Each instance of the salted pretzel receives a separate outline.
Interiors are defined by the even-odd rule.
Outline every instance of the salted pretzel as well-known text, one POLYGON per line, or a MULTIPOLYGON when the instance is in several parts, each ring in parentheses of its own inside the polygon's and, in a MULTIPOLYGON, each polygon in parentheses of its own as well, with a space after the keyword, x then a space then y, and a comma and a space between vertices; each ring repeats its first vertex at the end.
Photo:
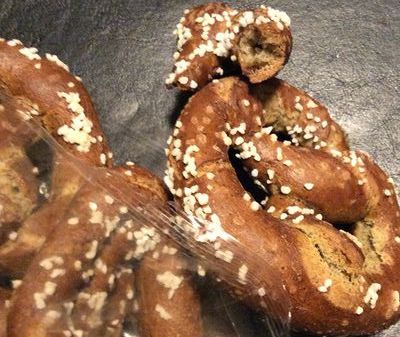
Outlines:
MULTIPOLYGON (((47 188, 48 184, 45 180, 39 179, 41 169, 33 165, 32 159, 28 155, 35 143, 42 136, 24 124, 16 127, 13 134, 5 137, 0 145, 3 156, 8 156, 9 160, 2 161, 4 169, 0 174, 4 182, 4 187, 23 197, 16 198, 16 202, 12 203, 8 200, 13 194, 5 190, 1 191, 2 206, 5 210, 15 207, 15 213, 20 218, 15 218, 10 227, 2 220, 1 232, 4 239, 0 248, 0 273, 18 279, 22 277, 33 256, 43 243, 48 235, 54 227, 57 219, 63 211, 79 186, 80 177, 71 172, 71 168, 57 158, 53 160, 50 195, 47 197, 47 188), (9 156, 12 152, 19 155, 9 156), (29 202, 23 202, 28 197, 29 202), (25 207, 29 210, 24 211, 25 207)), ((16 106, 11 104, 13 100, 2 97, 0 101, 4 110, 0 117, 4 124, 6 120, 8 125, 18 125, 18 111, 16 106), (12 124, 8 120, 14 117, 15 119, 12 124)), ((48 162, 52 162, 49 157, 48 162)))
POLYGON ((286 13, 271 8, 262 6, 258 9, 242 11, 236 10, 223 3, 209 3, 185 11, 185 15, 178 24, 174 33, 177 37, 177 51, 174 55, 175 60, 174 71, 167 77, 166 84, 177 86, 182 90, 194 90, 202 87, 214 77, 224 75, 224 65, 227 59, 240 66, 242 73, 248 77, 252 83, 258 83, 274 76, 282 69, 290 56, 292 41, 290 29, 290 20, 286 13))
POLYGON ((274 296, 275 290, 264 286, 271 283, 269 271, 263 268, 259 259, 279 273, 292 302, 291 316, 293 329, 319 334, 368 334, 383 329, 398 320, 400 316, 399 308, 400 214, 392 181, 367 154, 349 150, 343 131, 330 117, 326 108, 304 92, 277 79, 252 87, 233 76, 209 84, 193 96, 183 110, 169 143, 166 182, 188 216, 195 219, 192 226, 182 226, 190 239, 190 248, 196 255, 205 257, 204 264, 214 276, 222 280, 234 293, 256 309, 272 314, 264 302, 264 295, 274 296), (231 161, 232 156, 240 160, 248 172, 246 179, 239 180, 231 161), (266 192, 260 199, 260 193, 251 193, 242 186, 246 182, 253 181, 254 186, 266 192))
POLYGON ((4 289, 5 297, 1 297, 0 318, 8 321, 1 327, 7 330, 7 336, 97 336, 101 334, 108 336, 122 336, 124 323, 138 308, 139 326, 145 336, 156 336, 158 329, 163 329, 166 336, 202 336, 199 302, 184 267, 186 262, 174 242, 139 214, 150 204, 164 205, 166 198, 162 185, 153 175, 129 162, 125 167, 108 169, 95 166, 112 166, 112 157, 100 128, 91 100, 80 81, 68 72, 68 67, 55 56, 49 55, 42 59, 35 48, 26 48, 17 40, 6 41, 0 40, 0 130, 8 134, 0 144, 0 156, 15 152, 8 160, 3 161, 0 173, 9 172, 13 174, 0 190, 0 195, 6 196, 10 185, 18 184, 18 189, 25 199, 17 198, 7 202, 7 214, 18 216, 14 234, 0 246, 0 276, 13 285, 14 291, 10 299, 11 289, 4 289), (41 171, 32 164, 29 148, 42 140, 42 136, 56 149, 51 158, 38 158, 50 162, 50 187, 44 200, 36 200, 41 171), (37 129, 38 123, 51 133, 52 139, 37 129), (25 81, 28 75, 35 81, 35 87, 25 81), (15 203, 20 207, 20 212, 12 211, 15 203), (142 291, 134 299, 135 287, 142 291), (151 298, 144 295, 150 290, 154 292, 151 298), (175 307, 173 301, 186 304, 175 307), (139 207, 130 213, 129 207, 139 207), (135 278, 136 262, 139 266, 135 278), (169 295, 173 286, 173 298, 169 295), (147 315, 155 321, 147 320, 147 315))

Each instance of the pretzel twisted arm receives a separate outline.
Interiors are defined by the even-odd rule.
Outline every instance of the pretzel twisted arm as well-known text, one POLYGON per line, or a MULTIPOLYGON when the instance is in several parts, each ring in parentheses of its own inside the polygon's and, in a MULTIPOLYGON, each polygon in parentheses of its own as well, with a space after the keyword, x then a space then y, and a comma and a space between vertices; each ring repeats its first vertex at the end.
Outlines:
POLYGON ((336 151, 344 151, 349 150, 345 134, 341 127, 332 119, 326 107, 320 102, 303 91, 278 78, 274 78, 270 80, 250 87, 250 92, 260 101, 263 109, 268 113, 264 113, 262 123, 266 127, 271 126, 276 133, 285 133, 293 144, 315 149, 332 154, 336 151))
MULTIPOLYGON (((107 326, 105 336, 110 337, 119 336, 123 335, 124 324, 128 321, 129 314, 133 309, 135 301, 131 297, 134 292, 133 286, 135 282, 135 273, 133 273, 131 269, 123 269, 117 273, 117 284, 115 293, 109 298, 107 306, 105 308, 105 316, 108 322, 105 325, 107 326), (124 300, 120 301, 122 297, 124 300)), ((93 337, 98 336, 98 333, 93 335, 93 337)))
POLYGON ((272 77, 280 71, 288 60, 291 50, 290 18, 284 13, 270 8, 261 7, 255 10, 241 11, 235 10, 223 3, 210 3, 185 11, 185 16, 180 21, 175 32, 177 36, 177 46, 178 50, 174 55, 175 61, 174 72, 170 74, 166 81, 167 85, 176 85, 182 90, 194 90, 202 87, 210 81, 214 76, 223 75, 224 71, 222 67, 224 60, 229 57, 235 63, 239 64, 244 75, 248 76, 251 82, 257 83, 272 77))
POLYGON ((63 330, 70 330, 75 328, 68 326, 67 315, 70 305, 71 299, 78 295, 78 289, 84 285, 90 274, 90 268, 92 256, 91 248, 98 242, 103 243, 105 239, 104 230, 101 226, 91 224, 90 220, 95 211, 89 210, 89 204, 101 207, 111 219, 118 214, 116 209, 111 213, 110 206, 95 193, 90 193, 87 187, 81 191, 81 199, 75 203, 73 209, 64 220, 53 238, 48 239, 46 244, 33 261, 24 278, 24 282, 16 293, 10 312, 8 322, 8 332, 10 336, 45 336, 57 331, 61 334, 63 330), (67 223, 74 223, 78 217, 81 226, 74 226, 67 223), (63 320, 61 324, 58 322, 60 329, 53 326, 56 321, 53 317, 57 318, 57 321, 63 320), (84 258, 86 252, 90 252, 88 259, 84 258), (68 237, 72 238, 66 241, 68 237))
POLYGON ((367 209, 367 199, 362 187, 363 179, 359 176, 357 167, 353 167, 357 162, 357 155, 349 150, 344 132, 337 123, 332 120, 326 108, 320 103, 302 91, 281 80, 274 79, 259 85, 253 86, 251 90, 259 100, 263 109, 263 116, 259 119, 261 130, 253 134, 243 135, 244 143, 238 146, 239 156, 245 160, 245 167, 274 195, 281 194, 281 188, 290 187, 290 198, 301 199, 317 213, 322 213, 328 222, 339 224, 351 223, 365 216, 367 209), (262 160, 257 161, 252 157, 247 159, 244 148, 250 141, 262 160), (290 141, 279 142, 277 134, 286 136, 290 141), (324 172, 324 175, 316 175, 315 172, 324 172), (344 157, 338 160, 339 155, 344 157))
MULTIPOLYGON (((231 264, 238 273, 230 276, 243 281, 244 275, 250 275, 261 281, 268 280, 268 276, 251 257, 258 256, 265 259, 283 278, 293 306, 292 315, 294 328, 322 334, 342 333, 357 334, 370 333, 384 328, 399 319, 399 277, 397 272, 400 251, 398 226, 400 214, 392 186, 386 175, 365 155, 347 151, 343 134, 332 121, 328 123, 330 132, 320 136, 328 145, 322 151, 306 141, 302 142, 303 148, 281 143, 262 126, 269 120, 282 128, 292 122, 293 111, 280 103, 280 113, 270 110, 263 112, 262 104, 250 94, 246 84, 234 78, 226 78, 208 85, 191 98, 176 125, 177 129, 169 143, 169 166, 166 180, 172 192, 181 203, 185 212, 207 223, 198 232, 192 228, 188 233, 193 237, 191 249, 199 255, 204 254, 204 244, 215 248, 207 257, 217 264, 218 258, 225 261, 225 270, 222 264, 212 270, 219 278, 231 264), (228 151, 234 148, 253 176, 269 185, 274 196, 269 202, 267 212, 243 189, 229 160, 228 151), (320 209, 324 218, 355 223, 353 235, 339 231, 317 214, 320 209), (280 200, 282 212, 278 213, 271 208, 275 200, 280 200), (313 167, 335 169, 334 173, 316 171, 313 167), (290 160, 292 171, 286 170, 284 160, 290 160), (245 266, 236 269, 238 261, 246 261, 245 266), (346 200, 332 200, 337 193, 346 200), (315 184, 311 188, 303 186, 307 181, 315 184), (276 177, 272 177, 269 166, 273 166, 276 177), (235 238, 239 244, 233 244, 228 238, 235 238)), ((263 310, 260 298, 256 301, 254 294, 263 293, 249 282, 245 294, 250 297, 249 303, 263 310)), ((306 98, 301 94, 300 101, 294 96, 290 101, 296 104, 306 98)), ((294 122, 304 120, 304 115, 296 114, 294 122)), ((237 290, 237 284, 229 284, 232 290, 237 290)), ((317 107, 322 115, 325 111, 317 107)), ((279 97, 279 92, 271 96, 279 97)))
POLYGON ((140 336, 146 337, 169 336, 203 336, 203 331, 201 314, 199 305, 192 305, 199 302, 198 294, 196 292, 188 270, 187 262, 183 257, 174 243, 163 240, 151 256, 147 255, 143 260, 139 268, 137 276, 137 284, 139 295, 139 314, 138 319, 140 330, 140 336), (186 322, 191 322, 190 326, 186 322))
POLYGON ((0 243, 7 241, 10 235, 15 239, 15 232, 21 224, 39 204, 38 192, 39 184, 33 165, 26 155, 26 148, 33 136, 29 131, 20 127, 21 120, 15 116, 9 116, 8 111, 15 108, 11 103, 6 101, 0 94, 0 134, 1 134, 0 147, 0 243))
MULTIPOLYGON (((36 210, 31 207, 24 218, 15 240, 5 242, 0 248, 0 263, 2 274, 14 278, 24 278, 13 299, 7 327, 9 336, 96 336, 100 333, 110 336, 121 336, 126 318, 132 311, 134 298, 134 277, 132 261, 147 257, 140 264, 140 274, 143 279, 151 279, 146 273, 152 273, 157 265, 160 273, 175 271, 178 276, 184 273, 179 269, 185 262, 178 253, 174 256, 164 252, 156 244, 173 246, 169 239, 161 237, 155 228, 143 224, 143 218, 133 221, 123 220, 127 206, 120 205, 97 186, 87 182, 82 173, 62 156, 57 155, 52 159, 51 186, 48 200, 36 210), (160 257, 156 263, 146 255, 156 249, 160 257)), ((10 102, 4 110, 7 118, 1 118, 0 127, 10 133, 16 128, 8 120, 24 119, 37 121, 72 155, 93 166, 112 165, 112 158, 100 129, 93 105, 79 78, 73 77, 68 71, 68 67, 54 56, 46 55, 46 59, 40 57, 35 48, 26 48, 17 40, 8 41, 0 40, 0 94, 5 102, 10 102), (27 76, 35 82, 35 87, 26 81, 27 76)), ((129 204, 145 204, 143 198, 149 202, 165 200, 163 189, 159 182, 145 170, 130 166, 122 168, 115 168, 112 172, 98 171, 112 195, 123 199, 130 195, 129 204)), ((186 305, 170 309, 171 318, 160 323, 166 329, 165 336, 175 336, 183 326, 190 336, 202 336, 199 304, 187 274, 176 291, 176 298, 186 305), (194 315, 187 315, 187 307, 193 307, 194 315)), ((26 148, 41 137, 33 133, 28 144, 18 142, 21 160, 31 164, 26 154, 26 148)), ((139 280, 137 284, 145 293, 150 286, 152 291, 160 294, 166 291, 165 284, 142 284, 139 280)), ((156 309, 172 306, 169 299, 160 296, 157 306, 151 309, 159 319, 163 313, 156 309)), ((141 329, 152 337, 161 327, 140 320, 141 329)), ((141 297, 142 310, 149 310, 148 300, 141 297)), ((15 130, 15 140, 21 140, 21 130, 15 130)), ((18 164, 26 171, 26 165, 18 164)))
MULTIPOLYGON (((151 224, 144 224, 142 218, 131 217, 126 206, 118 201, 122 197, 128 204, 140 207, 144 204, 158 203, 165 198, 160 183, 144 170, 135 166, 115 169, 111 172, 99 172, 98 180, 114 193, 112 197, 93 181, 82 186, 75 196, 67 212, 59 225, 33 260, 24 278, 22 285, 17 289, 8 318, 8 332, 10 336, 52 336, 56 334, 95 336, 106 331, 107 336, 120 336, 125 318, 133 306, 134 292, 134 276, 131 263, 136 259, 141 260, 144 255, 153 253, 161 243, 161 236, 151 224), (130 175, 123 174, 130 170, 130 175)), ((165 327, 177 322, 188 328, 201 324, 201 319, 191 322, 185 314, 186 307, 176 307, 176 317, 165 323, 165 327)), ((177 289, 177 295, 182 294, 182 301, 199 312, 197 298, 184 297, 187 291, 190 295, 189 280, 185 278, 180 285, 185 293, 177 289)), ((148 288, 161 294, 166 288, 162 285, 142 284, 141 289, 147 292, 148 288)), ((147 279, 146 273, 153 270, 146 267, 150 260, 141 261, 143 268, 140 274, 147 279)), ((173 271, 178 265, 174 257, 168 262, 168 268, 173 271)), ((159 305, 166 307, 166 299, 160 298, 159 305)), ((166 336, 174 336, 178 328, 172 328, 171 333, 166 336)), ((150 335, 154 335, 152 331, 158 327, 153 325, 148 331, 150 335)), ((164 254, 160 254, 160 262, 164 258, 164 254)), ((170 243, 164 239, 163 246, 170 243)))

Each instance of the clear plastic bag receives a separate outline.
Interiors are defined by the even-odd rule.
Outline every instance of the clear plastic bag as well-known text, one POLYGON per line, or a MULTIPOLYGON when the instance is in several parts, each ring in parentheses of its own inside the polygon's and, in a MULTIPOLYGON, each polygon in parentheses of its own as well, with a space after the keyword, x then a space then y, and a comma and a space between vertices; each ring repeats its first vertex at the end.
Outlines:
MULTIPOLYGON (((0 194, 2 198, 0 261, 2 291, 5 295, 4 306, 0 313, 7 326, 10 335, 27 336, 39 331, 44 336, 63 334, 67 336, 154 336, 159 334, 189 336, 288 336, 290 321, 290 304, 281 280, 276 272, 269 267, 268 257, 249 252, 234 258, 229 255, 228 249, 222 251, 216 242, 203 242, 199 230, 210 225, 196 218, 186 216, 174 202, 169 201, 158 180, 147 172, 131 163, 117 169, 93 168, 76 159, 56 142, 53 137, 31 119, 19 116, 13 111, 5 109, 1 115, 0 157, 2 155, 0 194), (271 315, 257 313, 244 303, 250 302, 260 298, 271 315), (245 268, 251 258, 251 264, 268 271, 269 279, 259 280, 257 275, 245 268), (249 299, 245 288, 250 286, 260 290, 249 299)), ((235 238, 222 235, 223 242, 240 252, 240 243, 235 238)), ((152 145, 151 151, 158 151, 161 145, 152 145)))

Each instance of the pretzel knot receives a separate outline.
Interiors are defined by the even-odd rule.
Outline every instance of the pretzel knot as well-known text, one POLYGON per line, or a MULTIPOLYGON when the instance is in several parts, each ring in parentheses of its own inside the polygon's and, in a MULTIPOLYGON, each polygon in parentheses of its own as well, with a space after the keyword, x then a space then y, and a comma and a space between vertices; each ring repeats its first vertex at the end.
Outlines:
MULTIPOLYGON (((196 239, 191 241, 193 251, 202 255, 204 244, 213 247, 208 266, 216 276, 226 280, 223 270, 235 265, 230 276, 247 285, 238 292, 250 305, 270 315, 270 310, 263 305, 263 297, 270 289, 262 287, 264 279, 270 282, 268 273, 256 257, 260 258, 279 273, 285 285, 292 304, 291 314, 294 328, 320 334, 362 334, 377 331, 396 321, 399 317, 400 213, 392 181, 366 153, 349 150, 343 131, 330 117, 326 108, 304 92, 276 79, 251 87, 237 78, 228 77, 209 84, 191 97, 176 124, 174 135, 169 141, 166 182, 186 213, 197 218, 204 227, 187 229, 187 233, 196 239), (247 174, 238 176, 232 161, 239 161, 247 174), (238 270, 235 264, 239 261, 246 261, 238 270), (251 283, 250 276, 259 281, 251 283)), ((226 281, 228 288, 235 290, 239 285, 226 281)))

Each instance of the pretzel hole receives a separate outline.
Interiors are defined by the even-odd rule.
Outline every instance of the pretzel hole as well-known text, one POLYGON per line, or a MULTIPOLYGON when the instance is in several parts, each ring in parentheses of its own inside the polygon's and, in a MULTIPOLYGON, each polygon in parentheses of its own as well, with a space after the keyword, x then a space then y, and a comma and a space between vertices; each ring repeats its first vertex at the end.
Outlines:
POLYGON ((264 67, 273 68, 277 63, 281 63, 282 55, 281 46, 275 40, 273 35, 268 37, 262 36, 261 32, 256 27, 250 27, 244 31, 239 41, 239 51, 238 53, 240 62, 243 68, 252 68, 256 70, 264 67))
POLYGON ((1 275, 0 278, 0 288, 12 289, 12 282, 11 282, 12 280, 8 277, 4 275, 1 275))
POLYGON ((278 141, 282 142, 286 141, 290 141, 291 143, 292 139, 288 133, 283 131, 277 131, 273 130, 273 132, 271 133, 273 133, 278 137, 278 141))
POLYGON ((232 76, 237 76, 237 74, 241 72, 240 67, 238 63, 233 61, 229 58, 220 57, 219 60, 219 65, 223 70, 223 75, 217 74, 213 76, 216 78, 220 78, 232 76))
POLYGON ((231 148, 228 151, 229 159, 243 188, 258 202, 260 202, 265 199, 268 194, 259 186, 254 183, 254 180, 248 172, 244 168, 240 159, 236 157, 237 151, 231 148))
POLYGON ((54 157, 53 151, 48 143, 44 139, 40 139, 29 146, 26 151, 28 157, 34 166, 37 167, 41 177, 44 177, 50 174, 51 169, 54 157))
POLYGON ((337 230, 341 230, 343 231, 351 234, 354 235, 355 225, 356 224, 352 224, 336 223, 332 223, 332 224, 337 230))

